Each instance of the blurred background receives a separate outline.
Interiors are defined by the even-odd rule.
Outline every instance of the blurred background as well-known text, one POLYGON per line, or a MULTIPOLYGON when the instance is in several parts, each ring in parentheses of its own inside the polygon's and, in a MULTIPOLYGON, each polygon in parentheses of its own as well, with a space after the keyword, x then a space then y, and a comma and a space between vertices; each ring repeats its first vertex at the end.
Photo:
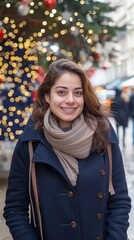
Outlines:
MULTIPOLYGON (((9 240, 11 239, 2 217, 7 182, 11 161, 12 153, 18 139, 24 128, 31 113, 33 104, 36 98, 36 93, 37 89, 43 80, 48 69, 49 64, 59 58, 68 58, 80 64, 92 83, 101 102, 105 103, 109 108, 115 111, 113 105, 118 89, 122 96, 125 97, 128 109, 127 113, 123 111, 127 117, 127 124, 119 123, 117 128, 117 120, 114 115, 110 120, 118 134, 119 142, 123 155, 124 163, 130 194, 132 198, 132 204, 134 197, 133 193, 134 181, 134 157, 133 120, 129 106, 129 102, 134 90, 134 0, 103 0, 101 1, 93 0, 5 0, 0 0, 0 229, 2 229, 0 236, 0 240, 9 240)), ((133 217, 134 211, 132 207, 130 217, 129 240, 134 240, 134 222, 133 217)), ((120 109, 124 110, 126 106, 124 107, 115 108, 118 113, 120 109)))

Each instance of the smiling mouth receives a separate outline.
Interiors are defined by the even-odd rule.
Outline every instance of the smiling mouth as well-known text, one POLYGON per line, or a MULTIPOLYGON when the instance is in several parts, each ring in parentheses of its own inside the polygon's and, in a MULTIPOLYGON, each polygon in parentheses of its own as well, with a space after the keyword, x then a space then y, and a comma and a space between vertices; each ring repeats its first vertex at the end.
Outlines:
POLYGON ((62 108, 62 110, 66 113, 72 113, 77 109, 75 108, 62 108))

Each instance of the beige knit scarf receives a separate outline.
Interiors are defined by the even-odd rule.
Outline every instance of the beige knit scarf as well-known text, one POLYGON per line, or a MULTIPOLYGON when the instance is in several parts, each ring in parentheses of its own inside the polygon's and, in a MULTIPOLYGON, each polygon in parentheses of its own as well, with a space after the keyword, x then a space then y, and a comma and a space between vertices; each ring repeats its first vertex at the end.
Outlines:
POLYGON ((81 159, 82 159, 86 158, 89 154, 91 148, 93 135, 94 133, 96 124, 92 120, 92 127, 90 128, 87 124, 84 118, 83 114, 82 114, 73 122, 72 127, 69 131, 65 132, 61 129, 60 129, 56 120, 52 114, 51 113, 50 108, 49 108, 46 113, 44 117, 44 133, 46 137, 46 138, 52 147, 58 158, 66 174, 72 185, 72 186, 76 186, 77 177, 78 173, 79 175, 78 162, 76 158, 81 159))

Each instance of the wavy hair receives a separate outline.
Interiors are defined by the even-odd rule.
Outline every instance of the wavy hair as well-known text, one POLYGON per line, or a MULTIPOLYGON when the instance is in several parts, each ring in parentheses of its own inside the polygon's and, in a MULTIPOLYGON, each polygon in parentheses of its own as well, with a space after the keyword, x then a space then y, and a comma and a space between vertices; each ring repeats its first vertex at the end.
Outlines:
POLYGON ((50 91, 52 87, 55 83, 64 73, 68 72, 72 72, 76 74, 80 77, 82 85, 83 91, 84 103, 83 114, 88 124, 90 124, 89 123, 88 119, 97 120, 97 127, 95 132, 93 141, 93 145, 97 145, 98 150, 106 149, 107 141, 107 136, 109 125, 109 121, 108 123, 107 117, 109 113, 105 105, 100 103, 100 102, 90 81, 86 74, 78 64, 70 60, 66 59, 59 59, 50 64, 48 72, 44 79, 44 80, 39 87, 37 91, 37 97, 33 106, 33 108, 32 117, 35 122, 35 127, 36 129, 40 129, 44 126, 43 125, 44 116, 49 106, 45 99, 45 94, 50 92, 50 91))

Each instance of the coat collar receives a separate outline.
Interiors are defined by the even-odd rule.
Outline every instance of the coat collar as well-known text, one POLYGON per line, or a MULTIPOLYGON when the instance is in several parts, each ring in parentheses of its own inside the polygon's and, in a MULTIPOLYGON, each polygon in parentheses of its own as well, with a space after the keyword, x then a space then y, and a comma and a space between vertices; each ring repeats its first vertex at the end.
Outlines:
POLYGON ((112 144, 119 144, 119 139, 118 141, 117 135, 111 123, 110 122, 110 127, 108 137, 108 142, 112 144))
POLYGON ((36 142, 38 141, 42 142, 46 144, 48 144, 47 140, 45 138, 44 133, 41 128, 40 130, 36 129, 35 128, 35 123, 31 117, 29 118, 31 119, 29 119, 27 124, 24 129, 23 133, 21 137, 21 141, 23 142, 28 141, 36 142))

